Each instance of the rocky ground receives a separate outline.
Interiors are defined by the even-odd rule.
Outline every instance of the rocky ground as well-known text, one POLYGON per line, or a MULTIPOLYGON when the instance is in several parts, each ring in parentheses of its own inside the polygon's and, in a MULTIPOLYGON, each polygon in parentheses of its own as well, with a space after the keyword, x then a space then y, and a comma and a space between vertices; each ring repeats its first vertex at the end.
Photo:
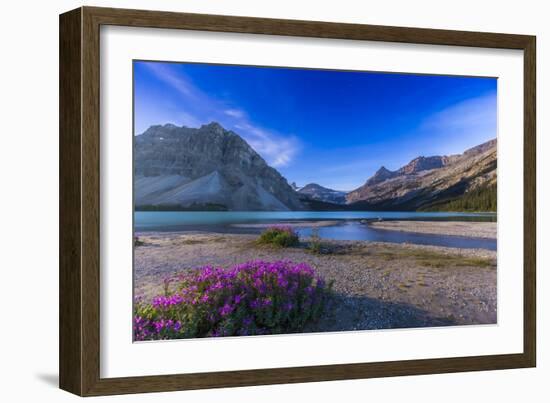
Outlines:
POLYGON ((386 221, 368 222, 372 228, 380 229, 427 234, 434 234, 483 238, 496 239, 497 235, 497 222, 471 222, 417 221, 410 221, 386 221))
POLYGON ((413 327, 497 323, 497 285, 496 252, 479 249, 460 249, 404 244, 377 243, 361 241, 324 241, 320 253, 313 253, 307 249, 308 239, 304 240, 299 247, 281 249, 255 245, 255 235, 189 233, 142 233, 137 235, 144 244, 135 248, 134 282, 135 286, 135 295, 147 299, 162 292, 162 282, 165 277, 180 271, 205 265, 228 267, 247 260, 289 260, 308 263, 329 281, 333 281, 334 296, 331 300, 327 312, 320 321, 304 330, 312 332, 413 327))

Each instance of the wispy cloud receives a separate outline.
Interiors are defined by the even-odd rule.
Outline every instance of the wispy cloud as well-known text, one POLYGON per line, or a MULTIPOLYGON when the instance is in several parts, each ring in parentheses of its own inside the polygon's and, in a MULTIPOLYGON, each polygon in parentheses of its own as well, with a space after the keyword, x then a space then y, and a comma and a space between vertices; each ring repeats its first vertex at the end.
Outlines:
POLYGON ((246 116, 245 112, 239 109, 228 109, 223 112, 227 115, 236 118, 243 118, 246 116))
POLYGON ((172 87, 176 90, 182 95, 186 97, 191 97, 195 98, 199 94, 199 90, 193 86, 189 79, 175 72, 167 65, 160 63, 155 63, 151 62, 144 65, 159 79, 172 87))
MULTIPOLYGON (((190 127, 196 127, 211 121, 216 121, 226 128, 233 130, 243 137, 269 164, 275 167, 282 167, 290 165, 300 149, 300 142, 295 136, 279 133, 261 126, 251 120, 246 112, 237 105, 231 104, 226 101, 222 101, 206 93, 196 86, 190 78, 183 73, 166 64, 152 62, 144 64, 156 78, 175 90, 183 102, 178 107, 179 112, 174 118, 177 122, 190 127)), ((150 124, 168 123, 166 122, 151 122, 150 124)))
POLYGON ((300 149, 300 142, 295 136, 280 136, 248 123, 244 122, 233 125, 236 131, 241 132, 251 146, 262 155, 267 155, 270 159, 270 164, 275 167, 281 167, 289 165, 300 149))

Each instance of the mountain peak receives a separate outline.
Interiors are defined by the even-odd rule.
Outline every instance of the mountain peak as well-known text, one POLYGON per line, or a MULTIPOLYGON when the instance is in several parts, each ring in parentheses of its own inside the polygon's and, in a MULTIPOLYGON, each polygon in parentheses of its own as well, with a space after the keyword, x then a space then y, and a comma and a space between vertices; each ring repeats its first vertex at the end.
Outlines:
POLYGON ((445 165, 445 161, 444 157, 440 156, 431 156, 429 157, 419 156, 410 161, 408 164, 400 168, 398 171, 401 174, 412 174, 417 173, 421 171, 434 169, 443 167, 445 165))
POLYGON ((305 185, 302 189, 316 188, 318 188, 316 189, 321 188, 326 189, 320 185, 316 183, 309 183, 305 185))
POLYGON ((299 193, 308 197, 314 200, 322 201, 337 204, 344 204, 346 192, 338 191, 333 189, 327 188, 316 183, 309 183, 303 187, 298 190, 298 194, 299 193))
POLYGON ((381 166, 375 173, 372 177, 367 180, 366 185, 370 186, 375 184, 380 183, 395 176, 395 172, 388 170, 385 166, 381 166))
POLYGON ((215 132, 220 134, 226 132, 226 131, 218 122, 212 121, 211 123, 205 124, 200 127, 200 130, 207 129, 215 132))
POLYGON ((242 138, 236 133, 226 130, 216 121, 197 128, 179 127, 165 125, 151 126, 147 131, 145 136, 136 136, 134 148, 134 171, 140 186, 136 187, 136 205, 177 205, 183 208, 213 205, 231 210, 276 210, 301 209, 302 206, 297 196, 285 179, 273 168, 268 166, 261 156, 242 138))

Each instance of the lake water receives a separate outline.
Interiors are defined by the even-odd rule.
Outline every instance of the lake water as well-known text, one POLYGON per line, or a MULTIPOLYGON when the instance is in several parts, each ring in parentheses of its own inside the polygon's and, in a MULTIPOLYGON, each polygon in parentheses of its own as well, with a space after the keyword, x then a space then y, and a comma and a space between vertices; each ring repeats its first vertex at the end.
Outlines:
MULTIPOLYGON (((338 221, 334 225, 318 228, 318 234, 323 238, 341 240, 361 240, 400 243, 409 243, 452 247, 459 248, 480 248, 492 250, 496 250, 496 240, 468 237, 410 233, 395 231, 376 229, 364 224, 359 220, 433 220, 456 221, 496 221, 496 213, 458 213, 436 212, 362 212, 339 211, 323 212, 293 211, 289 212, 135 212, 134 217, 135 232, 152 231, 174 232, 187 231, 204 231, 222 233, 260 233, 262 228, 245 226, 251 224, 266 224, 280 222, 313 221, 338 221)), ((298 227, 298 231, 301 236, 309 236, 312 228, 302 228, 298 227)))

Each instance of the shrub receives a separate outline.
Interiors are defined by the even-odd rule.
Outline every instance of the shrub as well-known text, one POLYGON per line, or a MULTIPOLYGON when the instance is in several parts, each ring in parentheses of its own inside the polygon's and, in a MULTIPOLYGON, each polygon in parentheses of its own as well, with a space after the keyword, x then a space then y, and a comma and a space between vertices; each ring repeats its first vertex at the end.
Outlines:
POLYGON ((322 244, 318 229, 314 228, 311 233, 310 240, 308 245, 308 249, 312 252, 317 254, 321 254, 322 252, 322 244))
POLYGON ((263 244, 268 244, 283 247, 297 246, 299 243, 299 237, 292 227, 279 225, 280 226, 272 226, 263 231, 258 240, 258 243, 263 244))
POLYGON ((288 261, 265 262, 261 261, 249 261, 227 270, 208 266, 179 275, 171 282, 173 291, 156 297, 149 303, 136 302, 134 316, 134 340, 150 340, 218 336, 230 336, 287 333, 301 331, 308 322, 315 321, 320 315, 333 284, 327 285, 323 279, 314 273, 313 269, 305 263, 294 264, 288 261))

